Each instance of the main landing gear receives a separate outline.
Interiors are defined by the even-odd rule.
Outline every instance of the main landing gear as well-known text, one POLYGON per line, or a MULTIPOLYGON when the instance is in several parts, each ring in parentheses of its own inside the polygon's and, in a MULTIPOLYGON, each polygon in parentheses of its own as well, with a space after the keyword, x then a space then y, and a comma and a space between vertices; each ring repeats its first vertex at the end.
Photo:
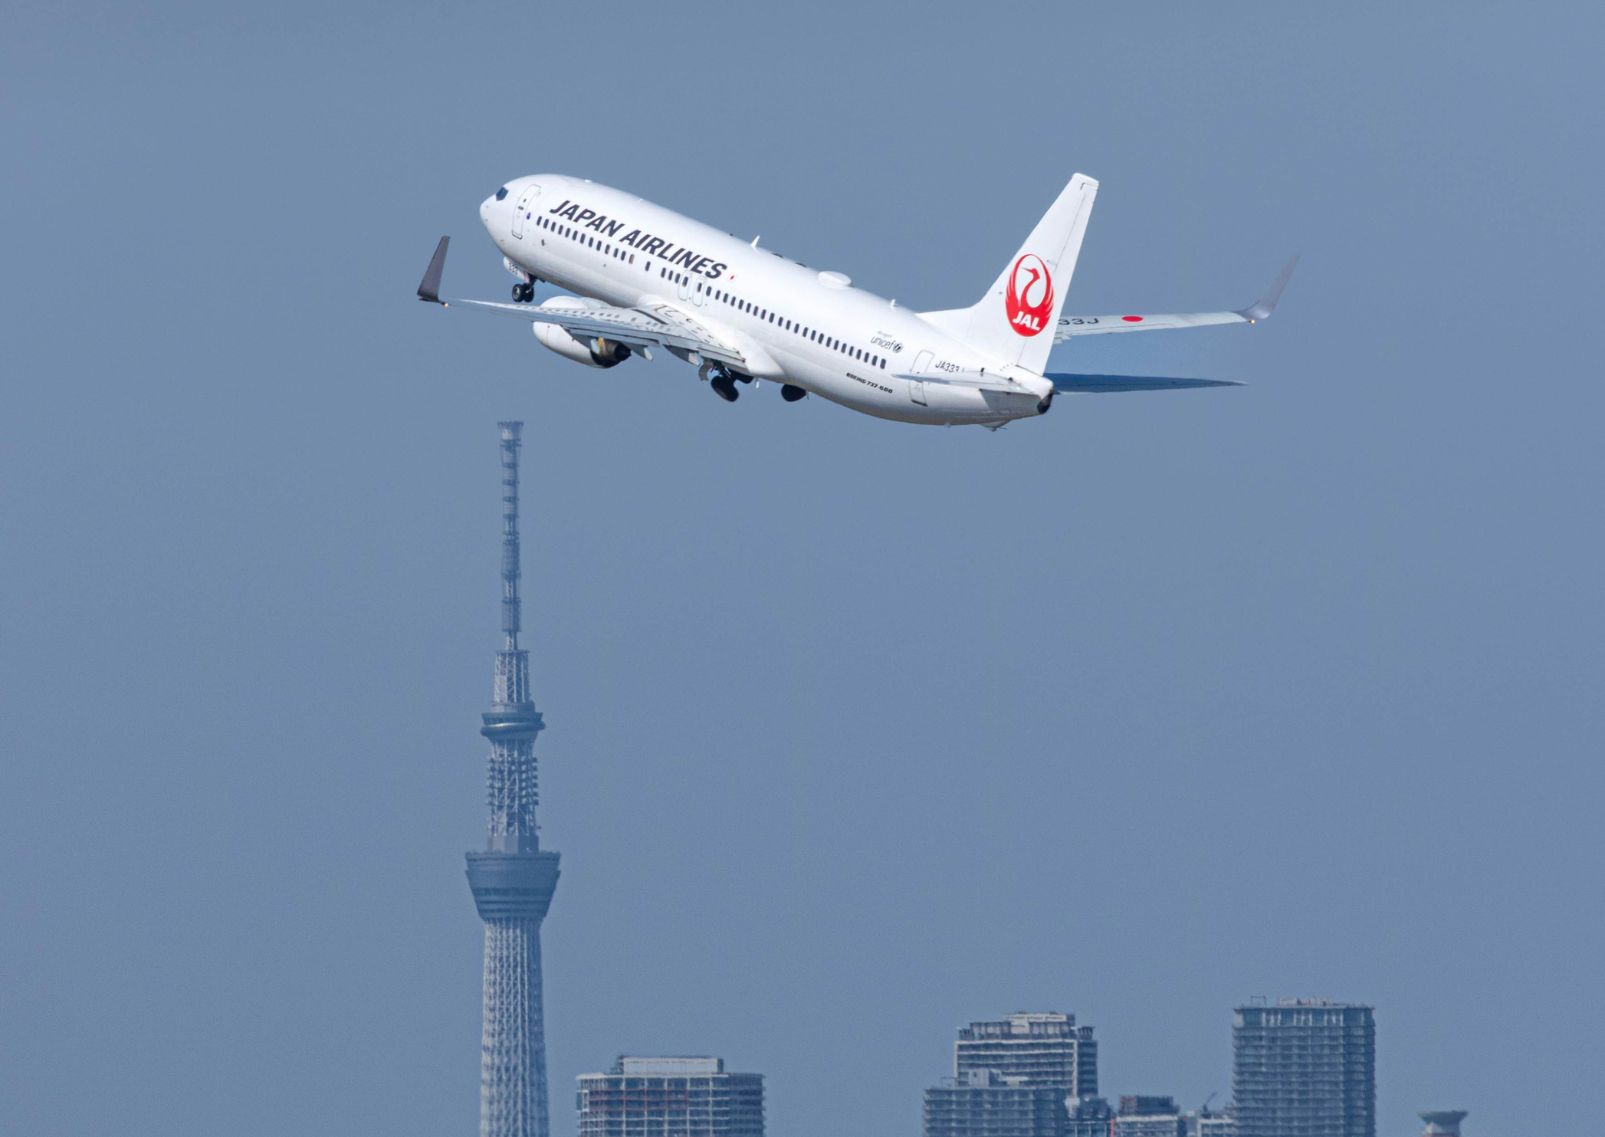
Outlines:
POLYGON ((529 303, 533 301, 534 293, 534 282, 519 282, 512 286, 512 299, 518 303, 529 303))
POLYGON ((752 376, 731 370, 723 365, 709 361, 702 364, 699 370, 699 377, 707 381, 717 395, 728 402, 735 402, 740 395, 735 386, 736 382, 749 383, 753 381, 752 376))

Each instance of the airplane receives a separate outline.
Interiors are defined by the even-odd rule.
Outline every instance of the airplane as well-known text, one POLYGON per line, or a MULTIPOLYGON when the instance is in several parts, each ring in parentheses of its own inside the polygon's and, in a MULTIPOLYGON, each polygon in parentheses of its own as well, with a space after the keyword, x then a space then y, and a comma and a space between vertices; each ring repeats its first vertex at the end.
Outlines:
POLYGON ((999 426, 1047 413, 1057 395, 1242 385, 1228 380, 1050 372, 1046 369, 1052 345, 1083 336, 1247 323, 1270 316, 1298 260, 1290 260, 1265 297, 1244 309, 1176 314, 1061 315, 1099 183, 1078 172, 1069 182, 980 300, 968 308, 919 312, 857 288, 841 272, 820 271, 633 195, 581 178, 551 174, 523 176, 500 187, 478 208, 482 222, 515 279, 511 303, 441 298, 440 287, 450 237, 441 237, 417 291, 420 300, 513 316, 530 322, 537 342, 565 358, 596 368, 612 368, 636 354, 648 360, 657 349, 697 367, 699 376, 727 403, 739 399, 738 386, 773 380, 788 403, 811 394, 868 415, 912 424, 999 426), (535 284, 542 280, 570 292, 533 304, 535 284))

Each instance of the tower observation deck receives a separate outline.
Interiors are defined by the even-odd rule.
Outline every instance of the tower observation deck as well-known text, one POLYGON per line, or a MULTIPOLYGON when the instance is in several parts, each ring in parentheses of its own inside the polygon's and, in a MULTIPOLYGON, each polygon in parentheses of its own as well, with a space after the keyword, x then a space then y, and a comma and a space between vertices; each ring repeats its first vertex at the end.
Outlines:
POLYGON ((555 890, 559 872, 559 854, 540 850, 536 820, 537 774, 534 741, 544 724, 529 695, 528 652, 518 644, 521 626, 518 472, 522 422, 499 423, 503 494, 502 587, 502 649, 497 653, 491 710, 483 714, 482 734, 490 741, 488 785, 489 821, 485 851, 467 853, 467 875, 478 913, 485 925, 480 1137, 549 1137, 549 1112, 544 1037, 540 929, 555 890))

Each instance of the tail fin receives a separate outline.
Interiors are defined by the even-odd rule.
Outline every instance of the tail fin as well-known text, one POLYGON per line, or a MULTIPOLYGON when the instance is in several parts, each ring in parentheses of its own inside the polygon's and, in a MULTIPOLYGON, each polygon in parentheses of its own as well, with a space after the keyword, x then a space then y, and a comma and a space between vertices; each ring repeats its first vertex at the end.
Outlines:
POLYGON ((1071 281, 1098 186, 1095 179, 1076 173, 981 300, 971 308, 922 314, 934 323, 981 350, 1040 374, 1046 366, 1063 300, 1071 281))

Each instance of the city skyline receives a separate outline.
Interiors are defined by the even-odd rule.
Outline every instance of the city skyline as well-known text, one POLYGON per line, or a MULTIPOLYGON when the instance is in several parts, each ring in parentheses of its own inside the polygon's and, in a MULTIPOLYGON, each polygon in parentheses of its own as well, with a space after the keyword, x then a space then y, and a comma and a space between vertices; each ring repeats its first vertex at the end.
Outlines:
MULTIPOLYGON (((924 1092, 924 1137, 1375 1137, 1379 1130, 1376 1102, 1376 1025, 1372 1006, 1322 998, 1283 996, 1274 1001, 1261 997, 1233 1008, 1230 1038, 1233 1072, 1229 1097, 1211 1093, 1199 1106, 1184 1106, 1171 1094, 1119 1092, 1118 1097, 1098 1095, 1097 1052, 1090 1026, 1077 1026, 1074 1014, 1024 1011, 958 1028, 952 1075, 924 1092)), ((1427 1133, 1457 1135, 1466 1111, 1436 1109, 1411 1114, 1429 1123, 1427 1133)), ((1384 1118, 1379 1127, 1383 1133, 1403 1131, 1384 1118)))
MULTIPOLYGON (((1060 1011, 1019 1011, 959 1027, 953 1044, 952 1075, 924 1092, 924 1137, 1078 1137, 1102 1124, 1117 1137, 1376 1137, 1375 1026, 1370 1006, 1285 996, 1272 1005, 1262 999, 1234 1008, 1232 1092, 1220 1124, 1211 1129, 1206 1107, 1186 1113, 1171 1095, 1122 1094, 1115 1111, 1099 1096, 1098 1047, 1093 1028, 1060 1011), (1341 1101, 1330 1098, 1334 1082, 1341 1086, 1341 1101)), ((491 710, 483 714, 482 735, 492 743, 487 776, 489 812, 485 850, 467 854, 467 874, 485 930, 480 1137, 550 1137, 540 933, 559 875, 559 855, 539 848, 539 776, 534 744, 545 723, 533 704, 528 650, 519 645, 523 619, 520 495, 521 420, 497 423, 501 474, 501 649, 496 655, 491 710)), ((578 1076, 578 1137, 764 1137, 763 1075, 728 1073, 721 1058, 619 1056, 610 1071, 578 1076)), ((1457 1137, 1458 1113, 1419 1114, 1457 1137)))

